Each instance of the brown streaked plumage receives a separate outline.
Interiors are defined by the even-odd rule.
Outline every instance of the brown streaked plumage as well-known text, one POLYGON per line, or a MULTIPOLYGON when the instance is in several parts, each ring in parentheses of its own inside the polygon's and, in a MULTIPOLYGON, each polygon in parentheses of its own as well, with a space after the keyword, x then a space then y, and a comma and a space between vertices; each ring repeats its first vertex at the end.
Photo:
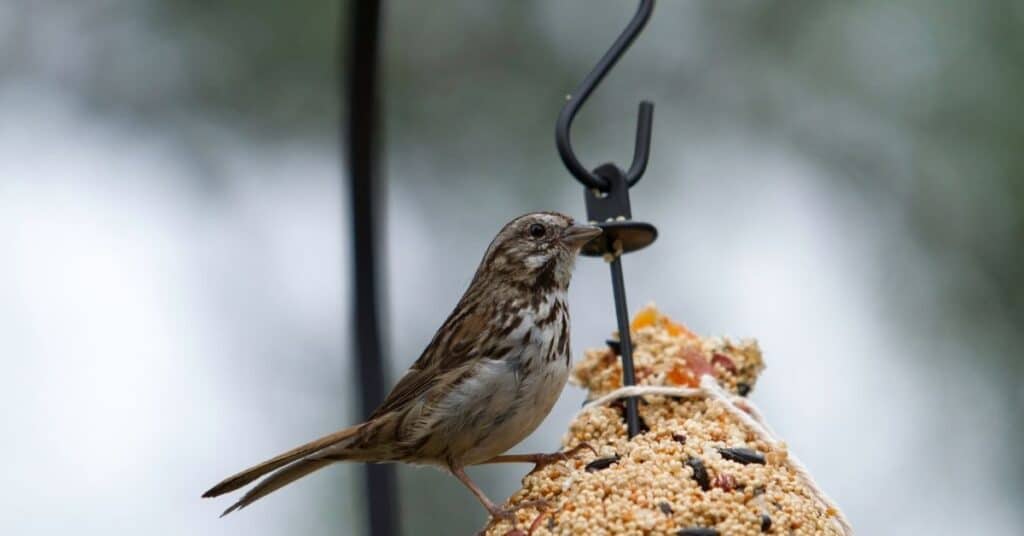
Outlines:
POLYGON ((601 233, 597 227, 576 225, 570 217, 552 211, 526 214, 505 225, 490 244, 466 292, 420 356, 367 421, 296 448, 228 478, 204 493, 202 497, 215 497, 264 478, 223 513, 227 514, 317 470, 338 461, 391 462, 432 465, 448 470, 463 482, 495 517, 510 515, 490 501, 463 471, 464 466, 487 463, 510 462, 546 463, 552 455, 500 455, 530 434, 547 415, 565 385, 569 369, 569 319, 566 295, 575 259, 581 246, 601 233))

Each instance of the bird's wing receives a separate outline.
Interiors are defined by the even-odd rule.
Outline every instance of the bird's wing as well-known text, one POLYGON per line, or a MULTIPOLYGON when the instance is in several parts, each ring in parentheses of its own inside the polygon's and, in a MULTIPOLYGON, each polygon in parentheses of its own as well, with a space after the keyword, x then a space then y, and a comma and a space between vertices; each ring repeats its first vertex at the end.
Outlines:
POLYGON ((428 391, 437 381, 438 377, 428 371, 420 370, 414 364, 406 373, 387 396, 385 400, 373 413, 368 419, 371 420, 402 407, 428 391))
POLYGON ((419 359, 415 362, 392 390, 381 405, 370 415, 371 419, 403 407, 411 401, 425 394, 441 380, 479 355, 482 340, 488 336, 489 317, 488 312, 479 307, 465 308, 461 302, 438 331, 419 359))

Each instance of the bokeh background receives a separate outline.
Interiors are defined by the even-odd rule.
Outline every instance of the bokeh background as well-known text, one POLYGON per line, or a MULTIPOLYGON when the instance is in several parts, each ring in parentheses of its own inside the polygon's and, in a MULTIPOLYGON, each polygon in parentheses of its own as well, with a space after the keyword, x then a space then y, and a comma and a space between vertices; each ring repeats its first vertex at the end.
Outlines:
MULTIPOLYGON (((199 493, 226 474, 357 419, 349 304, 350 234, 338 136, 346 1, 7 0, 0 5, 0 418, 3 427, 0 532, 7 534, 359 534, 365 529, 358 468, 344 465, 324 471, 239 514, 217 519, 228 501, 199 500, 199 493)), ((1024 8, 1018 1, 938 2, 683 1, 660 1, 648 28, 579 116, 574 140, 585 164, 630 160, 637 100, 656 101, 651 165, 633 194, 634 215, 659 225, 658 243, 624 260, 632 309, 651 301, 700 333, 757 337, 769 365, 752 397, 863 534, 1012 534, 1024 526, 1022 327, 1024 323, 1024 64, 1024 8)), ((635 3, 616 0, 485 2, 475 0, 394 1, 384 4, 383 103, 386 125, 386 314, 389 366, 393 378, 413 361, 462 292, 492 234, 507 220, 529 210, 555 209, 583 216, 581 189, 564 171, 553 147, 553 124, 561 103, 632 15, 635 3)), ((484 520, 484 511, 454 479, 433 470, 400 467, 401 519, 407 534, 471 534, 484 520)), ((607 269, 600 261, 582 260, 571 290, 575 352, 601 343, 615 325, 607 269)), ((585 395, 571 386, 544 425, 517 450, 552 449, 585 395)), ((506 466, 472 470, 491 496, 511 494, 526 468, 506 466)))

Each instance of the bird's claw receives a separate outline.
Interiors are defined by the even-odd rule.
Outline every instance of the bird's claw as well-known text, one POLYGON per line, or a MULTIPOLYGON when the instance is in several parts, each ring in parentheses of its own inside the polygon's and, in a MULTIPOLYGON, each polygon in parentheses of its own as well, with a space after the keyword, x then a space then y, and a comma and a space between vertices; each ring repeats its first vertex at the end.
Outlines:
POLYGON ((535 508, 542 511, 550 507, 550 503, 544 499, 535 499, 537 500, 524 501, 512 507, 506 508, 497 507, 489 512, 493 519, 500 520, 514 520, 516 512, 522 509, 529 508, 535 508))
POLYGON ((599 452, 586 442, 582 442, 569 450, 546 454, 539 454, 534 462, 534 468, 527 474, 531 474, 553 463, 567 460, 584 449, 589 449, 596 457, 599 452))

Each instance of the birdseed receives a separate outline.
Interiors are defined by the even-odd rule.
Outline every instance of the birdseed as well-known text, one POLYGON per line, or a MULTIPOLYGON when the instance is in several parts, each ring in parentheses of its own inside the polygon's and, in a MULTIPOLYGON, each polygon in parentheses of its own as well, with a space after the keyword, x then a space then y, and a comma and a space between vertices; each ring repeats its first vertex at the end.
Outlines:
MULTIPOLYGON (((790 465, 784 443, 767 444, 715 400, 648 395, 637 408, 650 431, 629 440, 620 409, 603 405, 584 412, 570 424, 562 444, 566 450, 585 442, 597 450, 597 455, 585 449, 568 459, 552 463, 523 477, 522 488, 509 498, 506 508, 542 499, 550 506, 544 510, 529 506, 517 511, 514 519, 490 523, 485 533, 490 536, 504 536, 528 529, 531 535, 706 535, 753 536, 766 532, 799 536, 837 536, 841 533, 831 519, 836 514, 817 501, 790 465)), ((713 374, 725 390, 738 394, 753 387, 764 364, 756 342, 699 337, 649 307, 638 313, 631 326, 638 384, 696 387, 703 372, 713 374)), ((621 387, 621 366, 615 353, 607 347, 589 350, 573 372, 573 382, 590 390, 588 398, 595 399, 621 387)))

